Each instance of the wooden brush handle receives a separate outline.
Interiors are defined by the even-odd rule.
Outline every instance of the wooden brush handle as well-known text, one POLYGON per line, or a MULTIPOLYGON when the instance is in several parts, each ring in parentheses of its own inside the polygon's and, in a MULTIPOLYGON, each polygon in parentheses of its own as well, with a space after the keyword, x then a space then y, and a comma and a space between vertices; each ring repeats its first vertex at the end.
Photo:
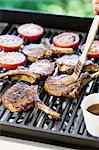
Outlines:
POLYGON ((85 45, 83 52, 79 59, 83 64, 85 63, 87 55, 88 52, 95 37, 98 29, 99 23, 99 15, 97 15, 95 16, 89 31, 85 45))

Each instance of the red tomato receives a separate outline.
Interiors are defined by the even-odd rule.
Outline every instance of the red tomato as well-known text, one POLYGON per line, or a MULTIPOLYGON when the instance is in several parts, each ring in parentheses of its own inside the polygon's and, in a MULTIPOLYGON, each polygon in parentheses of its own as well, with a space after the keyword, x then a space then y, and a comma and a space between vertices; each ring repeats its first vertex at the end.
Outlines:
POLYGON ((17 52, 4 52, 0 54, 0 67, 8 69, 14 69, 19 66, 24 64, 25 58, 24 54, 17 52))
POLYGON ((67 48, 74 48, 78 45, 79 41, 79 35, 76 34, 71 32, 64 32, 66 33, 62 33, 54 37, 53 38, 53 44, 58 47, 67 48))
POLYGON ((17 30, 20 35, 25 39, 37 39, 42 36, 42 35, 44 31, 44 30, 41 26, 31 23, 27 24, 24 24, 18 27, 18 30, 17 30))
POLYGON ((5 34, 7 35, 0 35, 0 49, 4 50, 5 51, 15 51, 20 48, 23 43, 23 39, 15 35, 11 35, 5 34))
MULTIPOLYGON (((99 41, 96 40, 92 42, 94 43, 92 44, 90 49, 88 53, 88 57, 94 58, 99 57, 99 41)), ((81 47, 81 51, 83 51, 85 45, 84 43, 81 47)))

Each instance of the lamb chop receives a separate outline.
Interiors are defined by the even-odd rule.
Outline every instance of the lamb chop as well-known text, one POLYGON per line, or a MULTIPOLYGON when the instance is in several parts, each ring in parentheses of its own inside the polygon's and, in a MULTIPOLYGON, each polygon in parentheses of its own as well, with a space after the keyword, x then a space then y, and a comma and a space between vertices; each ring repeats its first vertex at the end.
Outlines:
POLYGON ((79 94, 85 85, 91 81, 99 76, 99 70, 98 72, 91 74, 90 74, 86 72, 87 73, 82 73, 78 81, 77 81, 73 84, 69 85, 64 94, 64 96, 71 98, 75 98, 79 97, 79 94))
MULTIPOLYGON (((56 60, 56 63, 58 67, 60 72, 65 72, 69 74, 72 74, 74 71, 74 69, 77 64, 79 56, 75 54, 71 54, 73 55, 65 55, 60 58, 56 60)), ((99 71, 99 65, 97 63, 93 63, 91 60, 87 60, 85 65, 84 66, 83 71, 86 72, 94 72, 99 71)))
POLYGON ((21 66, 18 67, 17 70, 11 70, 4 73, 2 73, 0 74, 0 78, 5 78, 3 77, 11 76, 12 78, 12 80, 17 80, 26 81, 31 83, 35 83, 37 79, 39 79, 41 77, 45 77, 53 73, 55 67, 55 63, 48 61, 50 60, 44 59, 46 60, 39 60, 36 62, 32 63, 29 67, 30 68, 28 68, 21 66))
POLYGON ((43 42, 43 44, 47 49, 51 50, 53 55, 58 54, 65 54, 70 55, 74 53, 74 52, 73 48, 66 48, 58 47, 53 44, 50 44, 49 40, 50 39, 47 38, 43 39, 42 44, 43 42))
POLYGON ((39 99, 37 91, 38 87, 37 85, 33 85, 29 86, 28 84, 21 82, 19 83, 17 83, 11 87, 6 91, 2 97, 2 101, 6 108, 7 108, 12 112, 19 112, 23 110, 28 110, 30 108, 35 106, 37 108, 52 116, 56 118, 59 118, 60 116, 60 114, 54 111, 47 106, 39 99))
POLYGON ((74 83, 67 86, 66 84, 67 80, 67 78, 69 75, 52 76, 50 76, 46 81, 44 87, 47 92, 51 95, 56 96, 64 96, 72 98, 76 98, 78 96, 80 91, 81 91, 84 86, 85 85, 94 78, 97 78, 95 77, 99 76, 99 71, 95 73, 91 75, 92 74, 86 73, 82 73, 79 79, 75 82, 74 83))
POLYGON ((27 60, 32 61, 30 62, 34 62, 40 59, 47 58, 48 58, 58 53, 59 54, 73 54, 74 52, 75 51, 71 48, 59 48, 49 43, 48 39, 44 39, 42 43, 43 44, 30 44, 23 47, 22 52, 27 56, 27 60))
POLYGON ((50 60, 44 59, 43 60, 39 60, 35 62, 30 65, 28 70, 31 72, 32 72, 41 76, 41 77, 45 77, 52 74, 55 68, 55 63, 53 62, 48 61, 50 60))
POLYGON ((24 46, 22 50, 22 52, 26 55, 28 60, 32 62, 34 62, 40 59, 44 58, 45 54, 46 55, 48 56, 45 57, 49 57, 52 56, 51 51, 49 54, 47 51, 47 54, 46 53, 47 50, 46 47, 45 48, 43 44, 30 44, 25 46, 24 46))
MULTIPOLYGON (((37 79, 44 77, 48 77, 49 74, 50 76, 53 72, 55 68, 55 63, 53 62, 48 61, 50 60, 44 59, 43 60, 39 60, 33 63, 28 67, 30 68, 22 67, 24 66, 19 66, 17 69, 21 70, 19 69, 27 70, 27 71, 32 73, 36 75, 37 77, 37 79)), ((22 75, 18 76, 20 75, 15 75, 15 77, 14 75, 12 79, 15 80, 28 81, 29 83, 28 76, 27 78, 22 75)))
POLYGON ((38 77, 39 79, 39 75, 35 74, 33 74, 33 73, 26 70, 21 69, 19 70, 10 70, 6 72, 2 73, 0 73, 0 78, 3 79, 1 78, 14 77, 12 78, 17 79, 18 76, 19 80, 28 81, 26 82, 35 83, 37 79, 38 77))

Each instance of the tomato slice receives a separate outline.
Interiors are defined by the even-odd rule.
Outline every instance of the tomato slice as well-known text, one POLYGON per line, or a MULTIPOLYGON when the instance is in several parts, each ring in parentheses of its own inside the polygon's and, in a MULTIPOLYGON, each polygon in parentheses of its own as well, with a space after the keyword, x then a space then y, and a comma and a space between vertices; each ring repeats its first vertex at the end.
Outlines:
POLYGON ((14 69, 19 66, 24 64, 25 58, 24 54, 23 54, 19 52, 1 52, 0 57, 0 67, 8 69, 14 69))
POLYGON ((4 50, 5 51, 15 51, 20 48, 23 43, 23 39, 15 35, 11 35, 5 34, 7 35, 0 35, 0 49, 4 50))
POLYGON ((42 36, 42 35, 44 31, 44 30, 41 26, 31 23, 27 24, 29 23, 25 24, 24 24, 20 26, 19 26, 17 30, 20 35, 25 39, 37 39, 42 36))
POLYGON ((78 45, 79 41, 79 35, 71 32, 64 32, 66 33, 62 33, 52 38, 54 39, 52 41, 55 46, 65 48, 74 48, 78 45))
MULTIPOLYGON (((99 41, 96 40, 92 42, 94 43, 92 44, 87 56, 93 58, 99 57, 99 41)), ((81 47, 81 51, 83 51, 85 45, 84 43, 81 47)))

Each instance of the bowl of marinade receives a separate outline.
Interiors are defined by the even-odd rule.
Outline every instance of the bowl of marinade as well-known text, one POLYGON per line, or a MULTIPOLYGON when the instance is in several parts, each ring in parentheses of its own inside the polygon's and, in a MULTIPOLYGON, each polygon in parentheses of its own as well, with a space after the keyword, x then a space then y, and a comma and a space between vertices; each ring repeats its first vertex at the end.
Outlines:
POLYGON ((99 137, 99 93, 93 93, 95 94, 91 94, 85 97, 82 101, 81 106, 85 122, 86 127, 88 132, 92 135, 96 137, 99 137))

